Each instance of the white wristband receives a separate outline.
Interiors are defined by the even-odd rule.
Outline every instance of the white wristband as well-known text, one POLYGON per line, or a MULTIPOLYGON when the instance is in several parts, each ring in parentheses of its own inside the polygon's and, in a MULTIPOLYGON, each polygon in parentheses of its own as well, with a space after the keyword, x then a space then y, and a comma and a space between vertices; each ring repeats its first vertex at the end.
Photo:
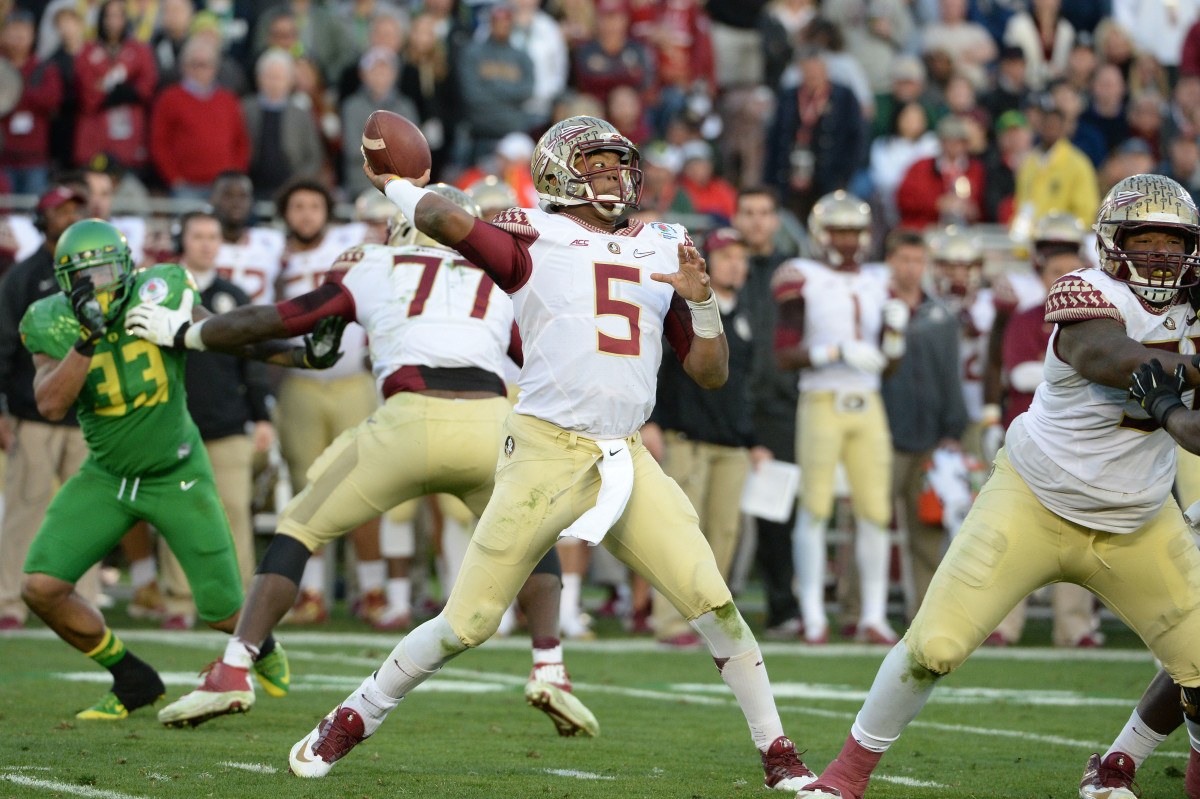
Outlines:
POLYGON ((813 345, 808 352, 810 365, 814 367, 822 367, 839 360, 841 355, 839 345, 833 344, 831 345, 813 345))
POLYGON ((415 220, 416 206, 424 196, 431 193, 427 190, 416 186, 404 178, 396 178, 388 181, 385 185, 384 193, 415 226, 415 220))
POLYGON ((190 350, 203 351, 207 349, 202 340, 201 335, 201 328, 207 320, 207 318, 190 325, 185 332, 184 337, 185 348, 190 350))
POLYGON ((717 303, 715 293, 710 289, 709 297, 701 302, 686 301, 691 311, 693 332, 695 336, 708 339, 718 338, 724 332, 720 313, 717 303))

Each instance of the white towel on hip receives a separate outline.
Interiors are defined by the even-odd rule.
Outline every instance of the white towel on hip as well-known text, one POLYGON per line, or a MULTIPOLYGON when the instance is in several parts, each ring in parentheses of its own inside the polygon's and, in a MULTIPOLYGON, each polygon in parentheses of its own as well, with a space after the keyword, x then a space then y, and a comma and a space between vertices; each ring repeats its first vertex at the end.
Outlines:
POLYGON ((598 545, 623 513, 632 493, 634 474, 632 459, 628 444, 624 439, 596 441, 602 456, 598 463, 601 482, 595 506, 586 511, 567 528, 559 534, 559 538, 568 537, 578 538, 593 546, 598 545))

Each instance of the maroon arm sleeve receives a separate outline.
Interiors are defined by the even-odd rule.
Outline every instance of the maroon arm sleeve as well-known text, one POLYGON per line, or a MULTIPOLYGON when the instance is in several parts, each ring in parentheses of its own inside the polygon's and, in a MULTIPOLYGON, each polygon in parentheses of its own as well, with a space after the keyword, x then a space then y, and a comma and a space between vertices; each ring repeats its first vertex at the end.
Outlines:
POLYGON ((690 309, 685 300, 679 294, 673 294, 670 306, 664 320, 664 334, 681 364, 690 352, 690 345, 694 335, 692 324, 692 318, 690 309))
POLYGON ((530 276, 532 263, 528 247, 538 238, 538 232, 530 225, 521 209, 510 209, 495 217, 492 223, 476 220, 470 233, 454 247, 475 265, 485 271, 502 290, 510 294, 520 289, 530 276))
POLYGON ((510 344, 507 353, 509 358, 515 362, 518 366, 523 366, 523 355, 522 342, 517 324, 514 322, 511 329, 510 340, 510 344))
POLYGON ((341 283, 342 272, 331 272, 327 274, 326 282, 316 289, 293 299, 276 303, 276 307, 290 336, 302 335, 311 332, 321 319, 329 316, 338 315, 352 321, 356 319, 355 303, 351 294, 341 283))
POLYGON ((775 330, 774 351, 778 352, 799 346, 803 338, 804 316, 804 300, 799 298, 783 300, 778 307, 778 322, 775 330))

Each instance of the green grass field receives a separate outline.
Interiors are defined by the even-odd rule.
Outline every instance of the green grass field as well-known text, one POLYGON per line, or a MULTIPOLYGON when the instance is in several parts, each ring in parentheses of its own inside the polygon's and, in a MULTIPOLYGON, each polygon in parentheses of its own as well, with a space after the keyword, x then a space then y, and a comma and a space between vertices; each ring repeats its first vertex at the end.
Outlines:
MULTIPOLYGON (((598 739, 560 739, 548 718, 523 703, 522 688, 530 667, 527 637, 496 640, 461 658, 403 702, 377 734, 338 764, 326 780, 306 781, 287 774, 287 751, 391 650, 393 637, 349 631, 342 623, 342 632, 280 630, 293 664, 293 693, 273 700, 260 690, 254 711, 183 730, 163 728, 147 708, 116 724, 76 722, 72 715, 106 690, 108 674, 40 628, 0 636, 0 797, 86 796, 102 799, 224 797, 379 799, 385 797, 541 797, 545 799, 763 796, 761 767, 742 718, 706 652, 661 652, 650 640, 623 638, 614 629, 595 642, 567 644, 567 662, 578 695, 598 715, 602 732, 598 739)), ((1103 749, 1121 727, 1156 666, 1128 633, 1109 629, 1109 649, 1074 652, 1032 647, 982 651, 941 685, 928 706, 884 759, 867 797, 1014 797, 1073 797, 1088 753, 1103 749)), ((763 647, 786 730, 818 772, 837 753, 884 652, 881 648, 834 644, 820 648, 766 643, 763 647)), ((169 633, 145 628, 120 631, 129 647, 162 671, 172 700, 197 683, 196 671, 223 649, 223 636, 209 632, 169 633)), ((1180 797, 1188 743, 1180 729, 1138 773, 1145 797, 1180 797)), ((109 612, 119 626, 124 614, 109 612)))

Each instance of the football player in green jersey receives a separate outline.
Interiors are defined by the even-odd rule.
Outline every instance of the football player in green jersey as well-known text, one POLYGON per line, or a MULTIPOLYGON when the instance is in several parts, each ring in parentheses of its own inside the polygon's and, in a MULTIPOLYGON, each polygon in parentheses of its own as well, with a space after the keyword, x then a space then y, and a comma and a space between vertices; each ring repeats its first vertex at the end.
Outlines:
MULTIPOLYGON (((140 303, 157 303, 197 318, 209 315, 196 302, 200 293, 185 267, 164 263, 134 273, 126 238, 108 222, 91 218, 74 224, 64 232, 55 249, 55 276, 62 291, 31 305, 20 323, 20 334, 35 363, 34 391, 40 413, 54 421, 75 406, 90 453, 77 475, 67 481, 52 502, 25 560, 22 594, 30 609, 67 642, 113 673, 113 688, 94 706, 78 713, 78 719, 116 720, 164 695, 163 683, 153 668, 130 653, 106 625, 101 614, 74 591, 74 584, 84 571, 111 550, 134 522, 143 518, 157 528, 181 562, 195 597, 198 615, 213 628, 232 633, 243 602, 241 581, 228 524, 215 488, 211 466, 198 431, 186 408, 183 349, 161 348, 125 332, 124 313, 140 303)), ((326 368, 336 361, 343 322, 332 320, 299 348, 280 342, 235 353, 290 366, 326 368)), ((284 651, 270 640, 271 655, 260 659, 255 668, 269 693, 280 695, 287 690, 288 676, 284 651)))

